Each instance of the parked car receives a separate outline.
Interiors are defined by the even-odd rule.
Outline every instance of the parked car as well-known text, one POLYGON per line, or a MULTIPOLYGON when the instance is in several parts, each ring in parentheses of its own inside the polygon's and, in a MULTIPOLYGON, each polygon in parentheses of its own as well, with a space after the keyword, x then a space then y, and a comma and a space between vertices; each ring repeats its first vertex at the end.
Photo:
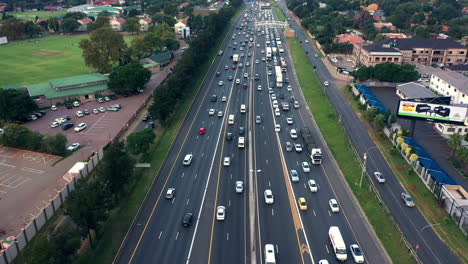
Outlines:
POLYGON ((86 123, 81 123, 77 125, 74 129, 75 132, 79 132, 87 128, 87 127, 86 123))
POLYGON ((79 107, 80 106, 80 102, 76 101, 74 101, 73 104, 74 107, 79 107))
POLYGON ((74 151, 80 147, 80 144, 78 143, 74 143, 70 145, 67 149, 69 151, 74 151))
POLYGON ((67 123, 63 125, 62 128, 63 130, 67 130, 73 127, 75 125, 72 123, 67 123))

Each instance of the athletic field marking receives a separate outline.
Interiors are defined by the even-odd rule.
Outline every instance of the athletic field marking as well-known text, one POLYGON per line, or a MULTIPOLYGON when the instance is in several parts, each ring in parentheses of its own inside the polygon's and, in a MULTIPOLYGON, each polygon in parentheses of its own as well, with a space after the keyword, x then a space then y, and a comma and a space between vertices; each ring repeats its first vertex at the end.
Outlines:
POLYGON ((24 167, 20 169, 23 171, 25 171, 33 173, 43 174, 45 171, 40 170, 31 168, 24 167))

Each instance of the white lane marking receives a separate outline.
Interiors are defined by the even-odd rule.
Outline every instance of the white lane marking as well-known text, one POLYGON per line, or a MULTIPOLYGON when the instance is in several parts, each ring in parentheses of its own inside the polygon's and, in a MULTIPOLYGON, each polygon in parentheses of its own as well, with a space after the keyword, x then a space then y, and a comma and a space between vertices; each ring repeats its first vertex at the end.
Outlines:
POLYGON ((163 232, 161 231, 158 238, 159 240, 161 237, 163 232))
POLYGON ((227 240, 229 240, 229 233, 227 233, 227 240))
POLYGON ((188 206, 190 199, 187 199, 186 205, 187 204, 188 206))
POLYGON ((274 209, 272 207, 272 216, 274 216, 274 209))
POLYGON ((184 174, 185 174, 184 172, 181 176, 181 178, 184 178, 184 174))
POLYGON ((204 157, 204 153, 202 153, 202 157, 204 157))
POLYGON ((279 249, 278 245, 275 245, 276 249, 276 253, 278 254, 279 253, 279 249))
POLYGON ((313 210, 313 213, 315 217, 316 215, 315 210, 313 210))
POLYGON ((271 183, 272 182, 268 181, 268 186, 271 187, 271 183))
POLYGON ((172 200, 172 204, 174 204, 176 198, 174 197, 172 200))
POLYGON ((331 215, 331 214, 329 210, 327 210, 329 215, 330 217, 331 215))
POLYGON ((268 165, 268 160, 266 160, 266 164, 268 165))
POLYGON ((195 180, 196 179, 198 174, 196 172, 195 176, 195 180))
POLYGON ((175 240, 179 239, 178 238, 179 232, 177 232, 175 240))
POLYGON ((329 249, 326 243, 325 246, 327 253, 330 253, 329 249))
POLYGON ((228 203, 228 207, 230 207, 230 203, 231 203, 229 199, 228 203))

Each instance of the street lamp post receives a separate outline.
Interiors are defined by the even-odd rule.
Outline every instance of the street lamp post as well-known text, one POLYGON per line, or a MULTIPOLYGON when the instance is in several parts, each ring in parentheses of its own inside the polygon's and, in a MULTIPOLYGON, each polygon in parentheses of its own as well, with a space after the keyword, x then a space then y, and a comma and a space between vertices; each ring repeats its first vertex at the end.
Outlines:
POLYGON ((360 185, 359 183, 360 188, 362 187, 362 183, 364 174, 366 169, 367 153, 366 151, 363 156, 363 160, 362 171, 360 181, 360 185))
POLYGON ((419 236, 419 240, 415 247, 416 253, 417 253, 420 248, 420 242, 422 238, 422 236, 421 232, 425 229, 429 227, 438 226, 442 224, 440 223, 436 223, 432 224, 429 224, 421 228, 419 234, 420 232, 419 236))

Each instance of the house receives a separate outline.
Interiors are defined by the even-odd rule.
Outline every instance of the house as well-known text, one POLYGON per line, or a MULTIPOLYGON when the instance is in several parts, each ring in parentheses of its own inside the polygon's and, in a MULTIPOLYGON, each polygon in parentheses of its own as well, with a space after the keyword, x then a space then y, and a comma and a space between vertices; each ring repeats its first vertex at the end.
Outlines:
POLYGON ((408 36, 402 33, 382 33, 380 34, 386 37, 384 38, 408 38, 408 36))
POLYGON ((464 74, 468 73, 468 64, 461 64, 457 65, 450 65, 446 66, 444 70, 448 71, 457 72, 463 74, 464 74))
POLYGON ((44 11, 61 11, 64 9, 60 6, 45 6, 44 9, 44 11))
POLYGON ((152 19, 150 18, 143 18, 139 20, 140 27, 140 31, 143 32, 148 31, 150 24, 151 26, 152 19))
POLYGON ((181 3, 178 8, 179 10, 184 8, 185 7, 190 3, 187 2, 183 2, 185 3, 181 3))
POLYGON ((122 31, 125 23, 125 19, 122 18, 110 17, 109 20, 110 25, 113 30, 116 31, 122 31))
POLYGON ((81 31, 83 32, 87 31, 87 27, 89 23, 94 22, 91 19, 86 17, 87 18, 80 19, 76 21, 81 25, 77 28, 77 31, 81 31))
POLYGON ((84 13, 88 14, 97 15, 101 12, 106 11, 114 15, 120 15, 122 11, 121 9, 113 7, 107 6, 103 6, 99 7, 90 7, 85 10, 84 13))
POLYGON ((30 96, 35 100, 39 107, 47 107, 53 104, 64 101, 68 99, 72 99, 79 98, 80 101, 95 101, 95 94, 99 93, 105 95, 113 93, 108 88, 108 79, 103 75, 99 73, 90 74, 51 80, 47 82, 38 84, 26 85, 26 88, 30 96))
POLYGON ((449 39, 449 36, 445 34, 441 33, 439 33, 436 38, 439 39, 449 39))
POLYGON ((38 20, 37 18, 36 24, 40 24, 42 22, 48 22, 48 19, 40 18, 38 20))
MULTIPOLYGON (((429 85, 430 88, 439 94, 443 96, 451 96, 451 104, 456 105, 468 106, 468 77, 456 72, 446 71, 439 70, 441 71, 434 71, 431 75, 429 85)), ((450 135, 456 133, 463 135, 468 134, 468 120, 465 120, 465 125, 463 126, 448 124, 437 123, 435 126, 438 132, 444 135, 450 135)))
POLYGON ((396 94, 403 100, 411 99, 424 98, 430 98, 437 97, 437 95, 431 91, 431 90, 420 84, 413 82, 408 82, 410 83, 406 83, 398 85, 397 84, 396 90, 396 94))
POLYGON ((171 59, 172 59, 172 52, 168 51, 164 51, 162 52, 156 52, 151 56, 145 59, 148 61, 144 63, 147 63, 145 64, 161 65, 163 66, 169 64, 171 59))
POLYGON ((188 27, 188 18, 184 19, 185 20, 180 21, 174 25, 174 28, 176 35, 180 35, 184 38, 187 38, 190 34, 190 27, 188 27))
POLYGON ((390 22, 385 23, 381 22, 377 23, 373 23, 375 29, 379 31, 381 31, 384 27, 389 29, 390 30, 396 30, 396 27, 390 22))
POLYGON ((450 39, 433 39, 392 38, 379 41, 369 45, 363 44, 355 44, 353 54, 357 62, 366 66, 373 66, 380 63, 389 62, 400 64, 420 64, 425 65, 438 64, 449 65, 464 64, 468 62, 467 53, 468 49, 464 46, 450 39))
POLYGON ((354 34, 341 34, 336 36, 336 42, 341 43, 359 44, 365 42, 362 37, 359 36, 354 34))

